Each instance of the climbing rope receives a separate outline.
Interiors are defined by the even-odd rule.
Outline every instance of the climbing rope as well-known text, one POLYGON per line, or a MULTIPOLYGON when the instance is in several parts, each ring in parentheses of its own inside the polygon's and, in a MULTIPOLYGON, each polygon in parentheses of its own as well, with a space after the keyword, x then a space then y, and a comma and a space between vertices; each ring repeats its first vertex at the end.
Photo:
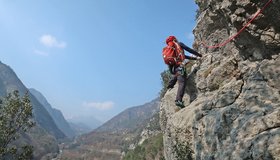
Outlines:
POLYGON ((235 38, 242 32, 246 29, 245 28, 249 26, 252 22, 252 21, 258 17, 260 13, 262 13, 265 8, 272 2, 272 0, 268 0, 268 1, 264 6, 262 9, 258 10, 258 11, 250 21, 234 35, 230 37, 230 38, 223 42, 219 44, 211 46, 208 45, 204 42, 202 42, 202 45, 207 48, 217 48, 222 47, 224 46, 235 38))

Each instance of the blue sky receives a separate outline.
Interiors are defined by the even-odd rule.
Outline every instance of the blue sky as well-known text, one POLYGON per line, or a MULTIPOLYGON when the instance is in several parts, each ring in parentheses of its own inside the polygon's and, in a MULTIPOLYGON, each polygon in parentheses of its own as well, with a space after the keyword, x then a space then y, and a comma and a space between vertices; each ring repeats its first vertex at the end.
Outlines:
POLYGON ((158 96, 161 86, 160 74, 166 67, 162 60, 161 51, 165 44, 165 40, 168 35, 175 35, 181 41, 190 46, 193 40, 192 31, 195 25, 195 11, 197 7, 193 0, 178 0, 172 1, 160 0, 55 0, 0 0, 0 61, 12 67, 24 84, 29 88, 34 88, 40 91, 48 100, 53 107, 60 109, 67 118, 82 116, 94 116, 100 120, 104 121, 129 107, 140 105, 150 101, 158 96))

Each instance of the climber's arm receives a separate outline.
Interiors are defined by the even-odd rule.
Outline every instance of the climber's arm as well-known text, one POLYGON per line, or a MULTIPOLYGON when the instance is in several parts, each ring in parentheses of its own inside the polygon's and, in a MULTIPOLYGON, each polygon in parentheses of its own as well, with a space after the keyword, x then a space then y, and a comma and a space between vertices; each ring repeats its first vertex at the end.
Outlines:
MULTIPOLYGON (((182 48, 190 53, 192 53, 192 54, 197 56, 202 57, 202 55, 196 51, 185 45, 184 43, 180 42, 179 43, 179 44, 182 48)), ((189 59, 189 58, 188 57, 188 59, 189 59)))

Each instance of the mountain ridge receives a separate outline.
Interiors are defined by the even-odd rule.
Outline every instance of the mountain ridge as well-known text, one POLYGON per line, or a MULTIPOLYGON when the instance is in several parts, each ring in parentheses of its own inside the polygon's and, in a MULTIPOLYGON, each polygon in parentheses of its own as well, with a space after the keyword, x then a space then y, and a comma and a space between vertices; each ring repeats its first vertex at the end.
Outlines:
MULTIPOLYGON (((28 90, 22 82, 17 76, 15 72, 9 66, 4 64, 5 63, 0 63, 0 84, 1 96, 5 96, 8 93, 10 93, 15 90, 18 90, 21 95, 25 94, 23 93, 28 93, 28 90)), ((30 99, 33 107, 34 115, 36 122, 42 127, 52 134, 57 138, 64 138, 65 136, 57 127, 53 120, 47 111, 32 94, 29 94, 30 99)))
POLYGON ((51 116, 55 123, 58 127, 67 137, 71 138, 75 136, 75 134, 74 132, 68 123, 65 119, 61 111, 57 109, 52 107, 47 100, 43 95, 43 94, 36 90, 37 89, 31 88, 29 90, 31 94, 35 96, 35 97, 45 108, 51 116))

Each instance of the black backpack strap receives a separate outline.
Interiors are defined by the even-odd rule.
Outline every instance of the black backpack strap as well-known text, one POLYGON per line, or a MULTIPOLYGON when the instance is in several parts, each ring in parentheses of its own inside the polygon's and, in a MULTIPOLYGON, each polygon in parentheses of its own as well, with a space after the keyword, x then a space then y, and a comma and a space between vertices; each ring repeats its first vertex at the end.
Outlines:
POLYGON ((176 73, 175 69, 177 68, 173 65, 168 65, 169 72, 174 75, 176 73))

